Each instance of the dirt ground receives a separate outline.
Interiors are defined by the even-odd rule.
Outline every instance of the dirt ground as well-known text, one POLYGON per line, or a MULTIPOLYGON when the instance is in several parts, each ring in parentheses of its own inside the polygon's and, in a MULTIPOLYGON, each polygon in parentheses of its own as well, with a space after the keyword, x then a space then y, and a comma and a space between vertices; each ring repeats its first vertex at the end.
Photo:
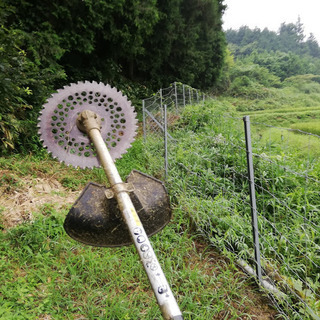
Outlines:
POLYGON ((8 180, 2 179, 0 180, 3 182, 0 186, 0 211, 2 218, 1 224, 3 229, 6 229, 17 225, 24 222, 33 220, 33 213, 37 212, 41 212, 41 208, 46 205, 52 205, 58 210, 69 206, 74 203, 80 192, 73 192, 64 188, 58 180, 48 177, 35 177, 30 176, 19 178, 15 176, 9 171, 7 172, 3 170, 0 173, 0 178, 6 176, 8 180))

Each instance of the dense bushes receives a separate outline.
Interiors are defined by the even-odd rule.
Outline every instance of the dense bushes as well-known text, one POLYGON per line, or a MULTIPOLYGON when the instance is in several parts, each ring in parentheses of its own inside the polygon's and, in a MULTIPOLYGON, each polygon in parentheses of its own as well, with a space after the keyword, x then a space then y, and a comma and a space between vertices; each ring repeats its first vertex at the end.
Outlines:
POLYGON ((229 80, 225 82, 224 89, 230 94, 234 96, 244 96, 250 99, 264 98, 270 96, 270 92, 269 88, 275 87, 277 88, 285 86, 297 87, 298 83, 302 84, 308 94, 317 91, 317 79, 320 74, 320 48, 316 41, 312 35, 304 42, 303 24, 298 20, 296 24, 282 24, 277 33, 267 29, 261 30, 257 28, 253 30, 245 26, 237 30, 227 30, 226 35, 229 49, 236 62, 226 72, 224 78, 229 80))
POLYGON ((227 91, 228 94, 235 96, 243 96, 256 98, 257 96, 262 97, 269 95, 269 91, 267 88, 280 86, 280 79, 276 76, 269 72, 267 68, 259 66, 258 64, 250 63, 238 62, 230 71, 230 85, 227 91))
POLYGON ((38 1, 0 0, 0 25, 1 29, 0 66, 1 70, 0 109, 1 124, 0 131, 0 149, 2 153, 11 151, 28 151, 37 147, 36 140, 36 119, 40 107, 52 91, 68 83, 83 80, 93 80, 111 84, 124 92, 134 102, 146 96, 149 88, 158 88, 178 80, 193 86, 205 88, 212 87, 219 77, 224 58, 225 40, 221 27, 221 16, 225 7, 220 0, 193 0, 159 1, 87 0, 82 1, 74 0, 65 2, 44 0, 38 1))
POLYGON ((36 59, 28 58, 26 51, 21 48, 32 38, 21 31, 13 29, 7 29, 1 25, 0 32, 0 70, 1 68, 0 78, 0 149, 4 153, 15 148, 22 150, 30 150, 36 146, 31 147, 32 136, 35 132, 35 123, 39 109, 45 98, 53 88, 55 80, 64 78, 64 73, 57 70, 48 71, 39 67, 36 59))

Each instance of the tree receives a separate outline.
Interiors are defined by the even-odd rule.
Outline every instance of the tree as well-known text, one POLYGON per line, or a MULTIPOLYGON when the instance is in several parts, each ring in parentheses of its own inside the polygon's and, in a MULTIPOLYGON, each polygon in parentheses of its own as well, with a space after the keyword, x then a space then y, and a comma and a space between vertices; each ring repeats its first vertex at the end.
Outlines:
MULTIPOLYGON (((0 79, 0 150, 2 153, 7 152, 16 148, 17 151, 26 150, 28 142, 36 132, 36 119, 40 108, 45 99, 53 89, 53 84, 63 78, 65 73, 56 66, 49 73, 47 69, 48 65, 41 68, 40 57, 42 53, 35 50, 30 50, 29 57, 23 48, 28 48, 28 44, 37 42, 37 34, 31 35, 14 28, 9 29, 4 26, 8 17, 15 13, 15 8, 10 6, 5 8, 1 2, 0 5, 0 79)), ((50 37, 42 40, 47 42, 47 46, 50 47, 50 37)))
POLYGON ((301 45, 304 39, 303 26, 300 20, 300 18, 298 18, 298 20, 295 24, 291 23, 287 24, 286 23, 282 23, 279 30, 279 49, 282 51, 292 51, 298 53, 302 52, 301 51, 301 45))
POLYGON ((225 8, 221 0, 202 0, 198 1, 190 0, 177 0, 171 1, 166 0, 158 2, 158 9, 161 13, 159 22, 155 25, 155 32, 147 38, 145 56, 137 62, 141 77, 158 85, 161 83, 167 84, 173 81, 181 81, 198 87, 205 88, 213 86, 219 77, 224 61, 225 45, 225 37, 222 31, 222 24, 221 17, 225 8))
MULTIPOLYGON (((9 120, 9 114, 13 116, 11 123, 15 139, 6 132, 6 146, 12 148, 22 144, 23 137, 29 137, 36 132, 36 122, 37 114, 45 99, 52 90, 68 83, 86 79, 107 82, 120 87, 127 81, 136 81, 147 86, 163 86, 177 80, 197 87, 206 88, 212 87, 219 77, 223 66, 226 47, 221 18, 225 7, 222 0, 70 0, 66 1, 54 0, 0 0, 0 7, 2 49, 3 81, 7 78, 11 80, 11 89, 0 91, 0 99, 8 101, 15 96, 20 102, 12 100, 5 117, 9 120), (25 127, 24 120, 33 127, 26 136, 19 135, 25 127), (10 99, 5 96, 9 92, 10 99)), ((1 117, 5 112, 4 105, 0 109, 1 117)), ((7 83, 1 85, 6 88, 7 83)))
POLYGON ((132 74, 132 62, 138 54, 143 52, 143 42, 145 37, 153 31, 153 25, 157 22, 158 14, 154 0, 147 0, 143 1, 137 0, 110 0, 106 1, 86 0, 81 1, 73 0, 62 2, 55 0, 51 1, 45 0, 36 2, 28 0, 22 2, 18 0, 4 0, 16 7, 16 14, 9 17, 9 25, 19 28, 30 34, 39 33, 49 33, 57 39, 56 43, 64 53, 56 57, 56 61, 65 69, 70 81, 75 81, 81 78, 100 80, 113 80, 121 69, 124 75, 132 74))
POLYGON ((229 44, 231 43, 243 48, 251 48, 251 51, 245 50, 245 53, 239 49, 235 54, 246 55, 250 54, 254 51, 262 52, 266 50, 271 51, 291 52, 299 55, 302 54, 310 54, 309 49, 309 45, 314 48, 312 50, 313 54, 317 54, 315 49, 318 44, 314 42, 314 38, 310 37, 305 41, 304 29, 299 17, 297 23, 282 23, 278 31, 278 32, 271 31, 266 28, 261 31, 258 27, 252 30, 248 26, 243 26, 238 30, 226 30, 226 38, 229 44))
POLYGON ((303 26, 299 18, 296 24, 292 24, 281 23, 278 34, 265 28, 262 32, 258 29, 251 30, 245 26, 241 27, 238 31, 231 30, 227 30, 226 37, 230 48, 236 59, 250 63, 254 63, 266 68, 272 73, 278 77, 283 81, 286 77, 311 73, 312 74, 320 74, 320 63, 318 58, 320 55, 320 49, 313 35, 312 35, 304 42, 305 37, 303 33, 303 26))
POLYGON ((310 54, 312 57, 319 58, 320 56, 320 49, 317 41, 314 35, 311 33, 308 38, 306 42, 306 53, 310 54))
POLYGON ((53 48, 63 50, 63 55, 57 55, 56 62, 63 67, 71 81, 75 81, 81 78, 115 82, 121 77, 159 85, 167 84, 169 80, 173 81, 178 80, 194 85, 205 87, 212 86, 218 78, 224 59, 225 40, 221 25, 221 17, 225 7, 222 0, 164 0, 160 1, 152 0, 70 0, 66 2, 55 0, 32 1, 28 0, 3 0, 16 7, 16 14, 10 16, 9 25, 19 28, 28 33, 50 34, 51 40, 56 39, 53 48))

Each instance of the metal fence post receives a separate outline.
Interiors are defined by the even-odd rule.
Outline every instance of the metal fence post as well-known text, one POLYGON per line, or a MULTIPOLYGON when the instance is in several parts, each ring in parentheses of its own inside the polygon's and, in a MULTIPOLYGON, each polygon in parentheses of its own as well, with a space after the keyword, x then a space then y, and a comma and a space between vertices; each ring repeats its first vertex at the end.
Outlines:
POLYGON ((163 110, 164 110, 163 105, 163 92, 162 87, 159 91, 160 97, 160 105, 161 119, 160 117, 161 121, 162 121, 164 117, 163 110))
POLYGON ((145 100, 142 100, 142 104, 143 116, 143 132, 144 142, 146 142, 146 119, 145 104, 145 100))
POLYGON ((254 176, 253 163, 252 148, 251 138, 250 121, 250 117, 248 116, 243 117, 245 132, 246 148, 247 158, 248 176, 250 196, 251 211, 252 221, 252 227, 254 247, 255 256, 256 272, 259 283, 263 282, 262 281, 262 277, 260 255, 259 235, 258 224, 257 212, 256 205, 255 189, 254 176))
POLYGON ((183 106, 185 109, 185 86, 183 83, 183 106))
POLYGON ((168 145, 167 122, 167 106, 165 103, 164 108, 164 149, 165 171, 165 180, 167 180, 168 176, 168 145))
POLYGON ((176 82, 174 82, 175 96, 175 104, 176 114, 178 114, 178 99, 177 86, 176 82))

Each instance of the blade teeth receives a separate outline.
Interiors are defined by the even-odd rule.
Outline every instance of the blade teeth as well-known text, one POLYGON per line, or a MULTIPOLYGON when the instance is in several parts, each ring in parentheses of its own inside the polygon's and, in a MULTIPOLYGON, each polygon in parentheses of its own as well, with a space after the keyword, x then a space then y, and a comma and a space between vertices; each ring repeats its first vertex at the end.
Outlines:
POLYGON ((54 159, 58 159, 60 163, 64 163, 69 166, 69 165, 77 168, 87 168, 91 169, 95 167, 101 167, 96 162, 88 159, 88 164, 83 164, 85 162, 81 157, 75 158, 67 158, 68 164, 64 160, 60 160, 60 158, 65 159, 63 151, 60 152, 56 147, 52 147, 53 152, 49 150, 54 143, 55 142, 50 140, 50 136, 46 134, 46 131, 42 132, 41 127, 42 121, 44 124, 47 119, 49 120, 53 112, 52 108, 62 101, 67 94, 73 94, 78 91, 100 90, 108 95, 116 101, 118 99, 124 103, 124 117, 129 120, 130 124, 125 131, 127 130, 126 139, 123 143, 119 143, 119 147, 115 147, 113 151, 114 155, 111 155, 113 159, 122 158, 121 154, 127 153, 127 149, 132 147, 131 143, 135 141, 134 138, 137 134, 138 125, 137 113, 131 101, 118 89, 108 84, 105 84, 101 82, 84 80, 86 81, 79 81, 76 83, 72 83, 63 87, 63 89, 59 89, 53 94, 51 96, 43 106, 39 113, 38 122, 37 127, 39 128, 38 132, 41 141, 46 143, 44 146, 54 159), (76 164, 78 161, 79 158, 80 166, 76 164))

